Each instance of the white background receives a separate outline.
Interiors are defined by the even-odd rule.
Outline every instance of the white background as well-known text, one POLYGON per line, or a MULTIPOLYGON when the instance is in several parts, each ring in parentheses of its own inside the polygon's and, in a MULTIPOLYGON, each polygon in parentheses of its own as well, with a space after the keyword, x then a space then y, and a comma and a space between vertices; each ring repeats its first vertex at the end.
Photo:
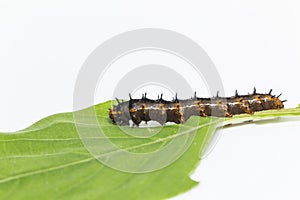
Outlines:
MULTIPOLYGON (((73 92, 75 80, 82 64, 89 54, 101 43, 113 36, 134 29, 151 27, 169 29, 184 34, 202 46, 214 62, 222 78, 226 95, 232 95, 236 88, 242 93, 250 92, 255 85, 261 93, 273 88, 275 93, 283 93, 282 98, 287 99, 286 107, 296 107, 300 101, 299 85, 300 47, 300 6, 297 0, 275 1, 262 0, 230 1, 219 0, 205 1, 186 1, 182 3, 173 0, 167 1, 102 1, 29 1, 0 0, 0 131, 13 131, 23 128, 48 115, 73 110, 73 92)), ((299 134, 300 122, 287 122, 282 124, 252 125, 227 129, 222 132, 222 136, 213 151, 205 158, 192 176, 196 180, 200 181, 200 185, 192 190, 175 198, 176 199, 300 199, 299 185, 300 175, 300 138, 299 134)))

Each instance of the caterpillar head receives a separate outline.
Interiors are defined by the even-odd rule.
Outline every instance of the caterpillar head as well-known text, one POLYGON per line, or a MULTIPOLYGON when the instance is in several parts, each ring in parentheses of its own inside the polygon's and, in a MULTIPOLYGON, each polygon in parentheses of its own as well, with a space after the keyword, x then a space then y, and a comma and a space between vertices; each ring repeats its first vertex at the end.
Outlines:
POLYGON ((128 102, 121 102, 123 103, 119 103, 116 107, 115 105, 111 108, 109 110, 109 116, 112 122, 112 123, 120 125, 129 125, 129 122, 131 118, 129 112, 128 106, 128 102))

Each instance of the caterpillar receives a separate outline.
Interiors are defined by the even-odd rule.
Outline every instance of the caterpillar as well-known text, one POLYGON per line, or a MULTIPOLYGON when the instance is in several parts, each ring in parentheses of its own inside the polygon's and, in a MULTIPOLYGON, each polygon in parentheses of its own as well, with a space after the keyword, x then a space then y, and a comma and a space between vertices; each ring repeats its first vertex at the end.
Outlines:
POLYGON ((193 98, 180 100, 175 96, 171 102, 163 99, 162 94, 155 100, 146 98, 147 93, 143 94, 141 99, 133 99, 129 93, 130 100, 121 102, 116 98, 118 105, 113 105, 113 107, 109 109, 109 116, 113 124, 122 125, 130 125, 130 120, 132 120, 133 124, 137 126, 143 121, 147 122, 153 120, 163 125, 167 122, 173 122, 177 124, 183 123, 188 120, 192 116, 198 116, 205 117, 209 116, 222 117, 231 117, 234 115, 246 113, 247 114, 252 114, 259 111, 275 109, 284 109, 283 103, 287 100, 280 100, 279 98, 281 94, 277 96, 270 94, 272 93, 272 89, 267 93, 257 93, 255 87, 252 94, 244 95, 239 95, 236 89, 235 95, 231 97, 220 97, 218 93, 215 97, 209 98, 201 98, 196 96, 196 91, 193 98))

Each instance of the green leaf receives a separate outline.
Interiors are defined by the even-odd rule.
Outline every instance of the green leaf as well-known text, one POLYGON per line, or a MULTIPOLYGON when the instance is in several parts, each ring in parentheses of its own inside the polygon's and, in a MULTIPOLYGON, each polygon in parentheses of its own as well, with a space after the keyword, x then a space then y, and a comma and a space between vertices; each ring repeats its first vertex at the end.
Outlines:
POLYGON ((110 123, 107 111, 112 102, 106 102, 84 110, 73 113, 66 113, 58 114, 45 118, 25 129, 14 133, 0 133, 0 199, 118 199, 162 199, 169 198, 195 187, 198 183, 190 179, 190 174, 197 167, 201 158, 218 127, 240 124, 251 121, 255 122, 285 116, 300 116, 300 108, 260 112, 253 115, 240 115, 229 119, 192 117, 185 124, 159 127, 145 128, 119 127, 110 123), (136 163, 134 159, 119 157, 121 150, 135 154, 145 155, 143 162, 136 163), (151 157, 146 159, 147 155, 167 149, 173 146, 166 156, 151 157), (95 113, 105 137, 98 135, 99 126, 91 123, 95 113), (100 143, 104 146, 98 146, 98 141, 104 141, 107 139, 112 143, 114 148, 106 148, 106 143, 100 143), (118 170, 114 168, 125 168, 131 165, 138 168, 128 168, 128 170, 141 170, 134 173, 118 170), (112 157, 121 160, 121 165, 109 166, 118 163, 110 162, 112 157), (153 172, 150 167, 157 168, 153 172), (142 173, 146 169, 151 172, 142 173))

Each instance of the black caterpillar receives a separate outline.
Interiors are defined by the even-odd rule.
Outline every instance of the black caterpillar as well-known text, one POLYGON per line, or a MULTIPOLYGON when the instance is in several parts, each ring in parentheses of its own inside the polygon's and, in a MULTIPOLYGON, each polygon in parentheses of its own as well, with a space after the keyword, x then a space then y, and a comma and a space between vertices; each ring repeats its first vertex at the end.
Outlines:
POLYGON ((176 95, 172 101, 163 100, 162 95, 156 100, 148 99, 145 92, 141 99, 133 99, 129 93, 130 100, 125 102, 121 102, 117 99, 118 104, 109 109, 109 116, 112 122, 112 123, 120 125, 129 125, 129 121, 132 120, 134 124, 138 126, 143 121, 147 122, 151 120, 156 121, 163 125, 167 122, 173 122, 177 124, 183 123, 192 116, 200 116, 204 117, 208 116, 225 117, 230 117, 233 115, 246 113, 251 114, 258 111, 276 109, 284 109, 283 102, 287 101, 278 99, 281 95, 276 96, 271 94, 272 88, 269 93, 264 94, 260 93, 256 93, 255 87, 252 94, 244 95, 239 95, 237 91, 235 92, 235 96, 229 97, 219 97, 218 93, 217 96, 212 98, 200 98, 195 95, 191 99, 179 100, 176 95))

